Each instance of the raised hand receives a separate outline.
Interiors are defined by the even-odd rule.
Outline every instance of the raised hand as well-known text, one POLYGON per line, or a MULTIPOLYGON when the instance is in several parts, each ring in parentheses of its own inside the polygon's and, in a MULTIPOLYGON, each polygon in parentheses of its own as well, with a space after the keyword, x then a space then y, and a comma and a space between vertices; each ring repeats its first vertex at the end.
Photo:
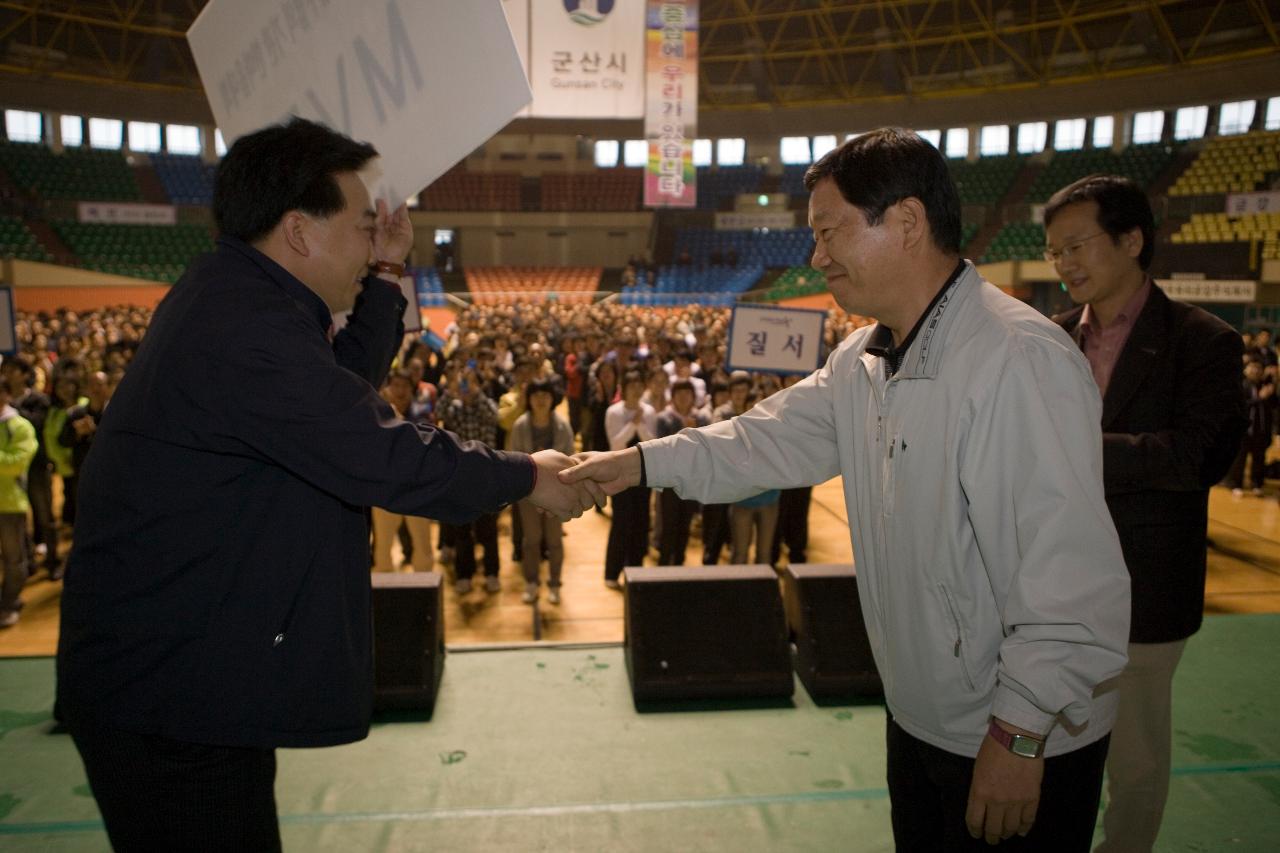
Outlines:
POLYGON ((558 476, 565 484, 580 484, 594 481, 605 495, 613 495, 640 483, 641 469, 641 460, 639 447, 632 447, 624 450, 607 452, 587 452, 576 454, 573 458, 577 464, 560 472, 558 476))
POLYGON ((528 499, 541 510, 563 521, 578 517, 594 505, 604 505, 605 495, 600 486, 590 480, 570 484, 558 478, 557 473, 576 465, 575 459, 553 450, 535 452, 531 457, 538 468, 538 475, 535 487, 528 499))
POLYGON ((407 204, 403 204, 392 213, 383 198, 376 201, 375 231, 373 240, 375 256, 378 260, 401 263, 406 260, 414 242, 414 234, 412 224, 409 218, 407 204))

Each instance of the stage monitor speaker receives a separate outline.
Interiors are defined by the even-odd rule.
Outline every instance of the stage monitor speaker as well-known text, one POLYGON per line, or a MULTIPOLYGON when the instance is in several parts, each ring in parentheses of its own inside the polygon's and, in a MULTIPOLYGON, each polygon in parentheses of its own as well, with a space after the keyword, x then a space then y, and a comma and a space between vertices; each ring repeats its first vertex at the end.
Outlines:
POLYGON ((794 678, 790 665, 788 640, 776 572, 766 565, 630 568, 625 570, 625 656, 635 702, 660 700, 789 697, 794 693, 794 678))
POLYGON ((883 695, 883 689, 870 646, 861 607, 854 565, 797 564, 788 566, 783 577, 784 596, 787 618, 796 650, 795 659, 796 673, 813 698, 853 697, 858 696, 871 697, 883 695))
POLYGON ((372 573, 372 604, 375 710, 418 710, 430 712, 433 708, 444 665, 443 611, 440 573, 372 573))

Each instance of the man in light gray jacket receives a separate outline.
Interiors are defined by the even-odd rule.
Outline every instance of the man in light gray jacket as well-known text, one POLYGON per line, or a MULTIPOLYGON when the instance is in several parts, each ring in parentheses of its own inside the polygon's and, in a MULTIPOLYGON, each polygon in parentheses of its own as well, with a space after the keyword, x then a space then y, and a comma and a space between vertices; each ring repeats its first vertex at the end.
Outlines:
POLYGON ((593 478, 609 492, 642 483, 705 502, 733 502, 766 489, 806 486, 842 473, 863 611, 888 704, 888 779, 898 850, 986 849, 1088 851, 1095 823, 1108 738, 1116 713, 1115 693, 1107 685, 1126 665, 1130 582, 1103 495, 1099 394, 1080 350, 1055 324, 983 280, 959 254, 960 205, 945 162, 937 150, 912 132, 885 128, 853 139, 813 164, 806 176, 817 267, 840 307, 878 320, 845 339, 819 371, 731 420, 606 454, 593 454, 559 476, 568 483, 593 478))

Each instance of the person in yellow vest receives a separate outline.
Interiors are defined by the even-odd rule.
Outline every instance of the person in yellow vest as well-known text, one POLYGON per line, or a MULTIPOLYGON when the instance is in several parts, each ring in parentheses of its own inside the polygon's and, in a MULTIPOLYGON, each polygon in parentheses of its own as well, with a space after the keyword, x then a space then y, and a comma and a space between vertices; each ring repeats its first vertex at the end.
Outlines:
MULTIPOLYGON (((68 411, 78 406, 86 406, 89 400, 81 395, 81 380, 78 373, 68 372, 57 379, 54 385, 53 401, 43 426, 46 450, 54 471, 62 481, 63 500, 61 516, 62 528, 67 529, 75 525, 77 481, 75 463, 72 449, 58 440, 67 421, 68 411)), ((57 558, 59 533, 55 533, 49 545, 48 559, 50 567, 50 579, 55 580, 62 576, 62 567, 57 558)))
POLYGON ((3 565, 3 585, 0 594, 0 628, 11 627, 19 621, 20 597, 27 575, 23 541, 27 516, 30 506, 26 492, 25 480, 29 466, 38 446, 34 427, 10 405, 11 395, 7 384, 0 381, 0 561, 3 565))

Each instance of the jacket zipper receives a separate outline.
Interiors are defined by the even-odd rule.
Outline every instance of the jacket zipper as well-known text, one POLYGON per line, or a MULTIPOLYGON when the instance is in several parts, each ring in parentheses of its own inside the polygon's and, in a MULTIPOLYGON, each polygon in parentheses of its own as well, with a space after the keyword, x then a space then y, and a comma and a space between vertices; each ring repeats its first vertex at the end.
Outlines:
POLYGON ((968 667, 967 662, 961 653, 962 649, 962 628, 958 612, 950 593, 945 585, 939 584, 939 588, 942 593, 955 629, 956 637, 953 649, 953 655, 959 662, 967 687, 972 691, 977 690, 968 667))

